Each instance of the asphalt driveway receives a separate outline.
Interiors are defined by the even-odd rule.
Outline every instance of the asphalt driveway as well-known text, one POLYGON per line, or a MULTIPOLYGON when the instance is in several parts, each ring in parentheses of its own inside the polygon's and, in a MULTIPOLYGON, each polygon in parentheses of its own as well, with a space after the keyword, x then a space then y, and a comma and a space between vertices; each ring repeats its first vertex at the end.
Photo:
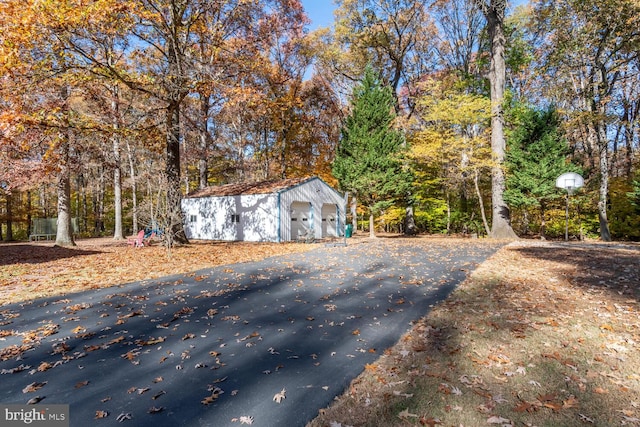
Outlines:
POLYGON ((0 307, 0 330, 18 332, 0 339, 0 350, 20 345, 30 337, 39 343, 19 356, 0 362, 0 403, 25 403, 32 398, 41 398, 40 404, 69 404, 71 426, 103 425, 160 426, 235 426, 251 423, 255 426, 303 426, 347 387, 351 380, 399 339, 413 321, 425 315, 432 305, 445 298, 476 266, 499 248, 500 244, 480 240, 452 241, 421 239, 381 239, 374 242, 322 247, 307 253, 272 258, 259 262, 232 265, 110 288, 0 307))

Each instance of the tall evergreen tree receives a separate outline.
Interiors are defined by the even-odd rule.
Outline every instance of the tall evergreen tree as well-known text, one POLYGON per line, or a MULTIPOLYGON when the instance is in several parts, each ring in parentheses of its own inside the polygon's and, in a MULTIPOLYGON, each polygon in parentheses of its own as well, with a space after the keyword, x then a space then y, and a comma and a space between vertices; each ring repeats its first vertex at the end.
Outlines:
POLYGON ((627 194, 631 204, 635 207, 636 211, 640 213, 640 172, 637 172, 638 178, 632 182, 632 188, 634 190, 628 193, 627 194))
POLYGON ((550 107, 546 110, 537 110, 525 106, 517 115, 519 124, 507 140, 508 146, 506 157, 506 163, 508 171, 506 185, 507 189, 504 194, 505 201, 514 208, 529 209, 537 209, 540 215, 540 236, 544 239, 545 227, 545 213, 549 204, 563 195, 554 187, 557 177, 566 172, 579 172, 579 168, 567 161, 569 147, 567 142, 559 131, 560 119, 554 107, 550 107))
POLYGON ((406 168, 402 159, 406 147, 402 133, 393 127, 395 116, 394 107, 395 99, 390 87, 384 86, 372 67, 367 67, 361 82, 354 90, 351 102, 352 109, 341 130, 341 138, 333 165, 333 174, 338 180, 342 189, 353 193, 368 210, 370 223, 370 236, 374 238, 374 215, 389 207, 397 200, 408 194, 412 181, 412 173, 406 168))

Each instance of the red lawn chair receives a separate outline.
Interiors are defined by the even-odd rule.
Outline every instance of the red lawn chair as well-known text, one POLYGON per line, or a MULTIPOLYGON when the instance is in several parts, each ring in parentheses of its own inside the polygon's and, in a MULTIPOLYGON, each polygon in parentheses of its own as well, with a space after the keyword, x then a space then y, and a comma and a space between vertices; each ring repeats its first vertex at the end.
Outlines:
POLYGON ((144 245, 143 241, 144 237, 144 230, 140 230, 135 238, 129 238, 128 240, 128 244, 132 246, 137 248, 139 247, 143 247, 144 245))

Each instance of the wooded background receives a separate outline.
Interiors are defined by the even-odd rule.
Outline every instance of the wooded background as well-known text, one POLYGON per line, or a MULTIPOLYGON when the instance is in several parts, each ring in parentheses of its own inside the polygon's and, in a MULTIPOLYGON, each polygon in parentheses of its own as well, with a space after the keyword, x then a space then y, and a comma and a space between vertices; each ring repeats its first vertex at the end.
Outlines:
POLYGON ((403 165, 413 173, 411 191, 380 206, 375 222, 380 229, 404 232, 407 206, 411 206, 417 232, 489 234, 491 218, 491 170, 497 168, 491 148, 491 101, 488 77, 491 66, 491 23, 483 5, 504 10, 506 92, 503 105, 507 153, 501 168, 507 180, 504 198, 511 210, 513 230, 519 235, 563 237, 566 194, 554 187, 556 177, 566 171, 581 172, 586 186, 570 198, 570 234, 622 239, 640 239, 640 183, 637 155, 640 132, 640 4, 635 0, 539 0, 515 8, 503 1, 338 0, 334 26, 308 32, 308 20, 299 0, 4 0, 0 7, 0 239, 27 239, 33 218, 62 217, 67 228, 76 217, 79 235, 124 237, 159 220, 163 212, 174 212, 182 195, 207 185, 313 175, 339 187, 331 167, 367 65, 377 72, 395 98, 393 128, 404 137, 403 165))

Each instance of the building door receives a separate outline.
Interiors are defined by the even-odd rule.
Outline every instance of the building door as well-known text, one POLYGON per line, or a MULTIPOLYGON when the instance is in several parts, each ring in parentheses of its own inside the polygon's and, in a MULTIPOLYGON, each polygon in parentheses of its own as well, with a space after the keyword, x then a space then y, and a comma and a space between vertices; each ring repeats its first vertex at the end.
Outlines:
POLYGON ((297 240, 306 235, 308 231, 312 228, 311 215, 311 204, 308 202, 292 202, 291 207, 291 240, 297 240))
POLYGON ((337 237, 337 206, 334 204, 323 204, 322 209, 322 237, 337 237))

